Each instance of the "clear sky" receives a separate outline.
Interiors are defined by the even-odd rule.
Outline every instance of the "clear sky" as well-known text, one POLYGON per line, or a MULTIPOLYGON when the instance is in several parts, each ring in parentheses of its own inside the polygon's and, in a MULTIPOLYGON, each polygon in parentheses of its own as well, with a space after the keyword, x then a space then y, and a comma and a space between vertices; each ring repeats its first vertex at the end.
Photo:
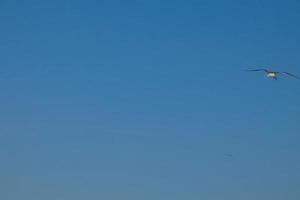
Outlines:
POLYGON ((299 0, 203 1, 156 0, 142 1, 51 0, 47 1, 29 0, 25 1, 1 0, 0 5, 0 157, 0 199, 11 200, 81 200, 85 199, 132 200, 175 200, 190 199, 217 200, 221 199, 240 200, 282 200, 300 200, 300 170, 300 81, 289 77, 279 77, 278 81, 269 80, 261 73, 250 73, 242 70, 260 67, 291 72, 300 75, 300 4, 299 0))

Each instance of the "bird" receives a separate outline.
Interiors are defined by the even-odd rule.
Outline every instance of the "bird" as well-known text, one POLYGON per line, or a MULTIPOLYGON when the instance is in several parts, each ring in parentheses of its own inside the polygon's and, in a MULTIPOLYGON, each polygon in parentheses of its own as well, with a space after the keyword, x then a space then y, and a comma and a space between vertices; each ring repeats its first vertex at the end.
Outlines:
POLYGON ((256 72, 261 71, 265 72, 266 76, 275 80, 277 80, 278 75, 280 74, 284 74, 300 80, 300 77, 297 76, 291 73, 287 72, 283 72, 273 71, 265 69, 251 69, 246 71, 256 72))

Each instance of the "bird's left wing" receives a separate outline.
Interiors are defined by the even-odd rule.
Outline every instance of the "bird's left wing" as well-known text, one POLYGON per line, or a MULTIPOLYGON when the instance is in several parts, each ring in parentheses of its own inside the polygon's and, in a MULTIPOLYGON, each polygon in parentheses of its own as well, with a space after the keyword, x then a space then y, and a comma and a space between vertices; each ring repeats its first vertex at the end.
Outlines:
POLYGON ((282 73, 293 77, 300 80, 300 77, 297 76, 288 72, 282 72, 282 73))

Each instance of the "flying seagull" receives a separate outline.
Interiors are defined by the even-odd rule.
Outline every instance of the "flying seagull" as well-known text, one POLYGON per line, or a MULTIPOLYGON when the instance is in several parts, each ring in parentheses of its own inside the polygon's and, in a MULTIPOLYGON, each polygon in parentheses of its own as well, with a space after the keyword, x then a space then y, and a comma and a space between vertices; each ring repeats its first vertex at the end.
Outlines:
POLYGON ((254 72, 261 71, 265 72, 266 76, 275 80, 277 80, 278 75, 280 74, 284 74, 300 80, 300 77, 297 76, 288 72, 284 72, 272 71, 265 69, 253 69, 251 70, 246 70, 249 71, 254 72))

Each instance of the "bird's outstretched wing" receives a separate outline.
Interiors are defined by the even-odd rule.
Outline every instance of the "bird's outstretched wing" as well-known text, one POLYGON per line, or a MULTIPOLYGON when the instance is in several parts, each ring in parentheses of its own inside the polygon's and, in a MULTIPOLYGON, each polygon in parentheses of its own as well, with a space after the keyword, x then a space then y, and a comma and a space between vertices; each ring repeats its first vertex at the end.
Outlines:
POLYGON ((268 70, 264 69, 251 69, 249 70, 245 70, 248 71, 256 72, 259 71, 263 71, 267 73, 268 72, 270 72, 268 70))
POLYGON ((300 80, 300 77, 297 76, 288 72, 282 72, 282 73, 290 76, 300 80))

